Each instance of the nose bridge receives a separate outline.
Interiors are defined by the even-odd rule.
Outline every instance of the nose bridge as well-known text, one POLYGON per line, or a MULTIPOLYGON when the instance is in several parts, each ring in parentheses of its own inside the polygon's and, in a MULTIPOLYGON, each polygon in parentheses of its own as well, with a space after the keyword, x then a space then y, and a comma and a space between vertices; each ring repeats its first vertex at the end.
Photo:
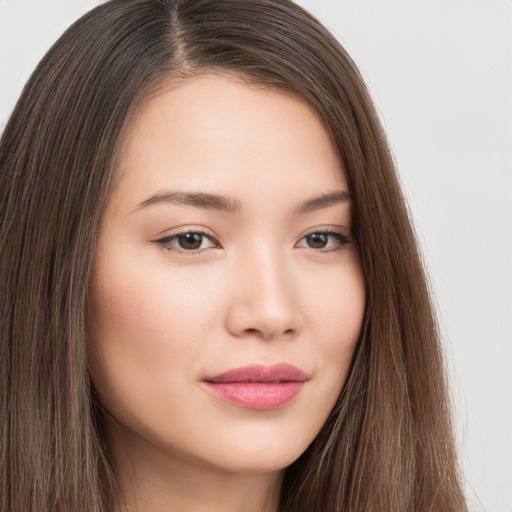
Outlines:
POLYGON ((246 334, 257 335, 265 339, 270 339, 284 334, 289 335, 297 333, 300 328, 300 316, 298 308, 296 288, 293 276, 289 265, 286 260, 286 254, 276 246, 267 243, 258 244, 249 251, 244 251, 244 255, 238 259, 237 265, 236 288, 229 316, 229 327, 239 335, 246 334))

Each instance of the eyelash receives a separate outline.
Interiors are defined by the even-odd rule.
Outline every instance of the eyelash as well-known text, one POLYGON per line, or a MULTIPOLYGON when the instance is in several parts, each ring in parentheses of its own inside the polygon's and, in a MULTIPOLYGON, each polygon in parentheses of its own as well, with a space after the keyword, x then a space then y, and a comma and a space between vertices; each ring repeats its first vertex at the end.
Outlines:
MULTIPOLYGON (((172 251, 189 256, 193 256, 208 249, 202 249, 186 250, 179 247, 171 242, 181 236, 189 234, 194 235, 200 235, 209 239, 215 246, 210 248, 219 248, 220 246, 218 239, 203 229, 188 229, 162 238, 155 241, 157 245, 166 250, 172 251)), ((302 236, 300 240, 303 240, 310 236, 315 234, 320 235, 325 235, 336 238, 338 243, 337 243, 336 247, 328 249, 322 248, 317 249, 310 247, 303 247, 310 251, 326 253, 333 253, 342 250, 344 247, 352 242, 348 236, 339 231, 328 229, 311 231, 302 236)))

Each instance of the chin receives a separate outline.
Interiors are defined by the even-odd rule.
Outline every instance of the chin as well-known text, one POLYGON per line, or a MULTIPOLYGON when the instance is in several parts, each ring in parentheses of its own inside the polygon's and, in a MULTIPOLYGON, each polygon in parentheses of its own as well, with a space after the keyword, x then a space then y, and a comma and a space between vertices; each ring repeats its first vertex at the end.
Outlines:
POLYGON ((212 461, 209 466, 227 473, 240 474, 254 474, 273 473, 281 471, 285 469, 301 456, 302 452, 285 453, 275 452, 273 453, 251 452, 244 451, 240 452, 233 450, 229 456, 220 460, 212 461))
POLYGON ((283 470, 297 460, 307 448, 311 441, 302 439, 299 435, 285 439, 281 436, 276 436, 272 439, 267 439, 263 436, 258 438, 250 437, 249 433, 245 441, 233 442, 228 445, 219 442, 219 448, 203 454, 197 453, 208 465, 229 473, 247 474, 275 472, 283 470))

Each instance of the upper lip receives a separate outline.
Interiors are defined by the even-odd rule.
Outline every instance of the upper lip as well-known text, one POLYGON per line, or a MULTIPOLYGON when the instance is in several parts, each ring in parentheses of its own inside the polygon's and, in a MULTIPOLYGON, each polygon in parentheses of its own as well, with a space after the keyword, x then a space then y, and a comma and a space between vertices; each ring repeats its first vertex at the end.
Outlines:
POLYGON ((212 383, 227 383, 238 382, 261 383, 298 382, 303 382, 307 380, 307 376, 303 371, 296 367, 287 363, 277 363, 277 364, 266 366, 262 364, 253 364, 246 366, 232 369, 217 375, 203 379, 204 381, 212 383))

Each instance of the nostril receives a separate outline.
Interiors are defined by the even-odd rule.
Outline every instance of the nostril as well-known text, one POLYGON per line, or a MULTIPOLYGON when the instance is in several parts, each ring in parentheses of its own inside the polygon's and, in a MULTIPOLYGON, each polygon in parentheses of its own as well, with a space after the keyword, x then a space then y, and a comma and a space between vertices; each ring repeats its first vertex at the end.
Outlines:
POLYGON ((276 332, 272 332, 261 329, 253 328, 248 328, 243 330, 246 335, 260 337, 264 339, 270 339, 281 336, 285 336, 289 337, 293 336, 296 332, 296 330, 292 328, 286 330, 281 332, 282 333, 276 332))

